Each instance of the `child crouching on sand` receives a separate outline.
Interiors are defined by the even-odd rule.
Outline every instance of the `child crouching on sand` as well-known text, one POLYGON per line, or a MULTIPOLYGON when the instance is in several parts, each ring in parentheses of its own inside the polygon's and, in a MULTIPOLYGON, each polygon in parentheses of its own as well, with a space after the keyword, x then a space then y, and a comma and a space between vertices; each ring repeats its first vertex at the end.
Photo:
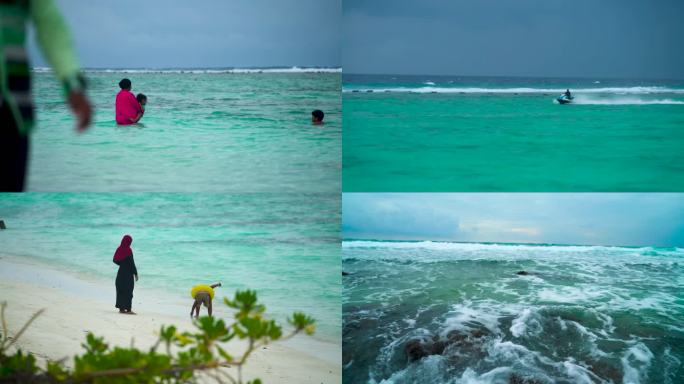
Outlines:
POLYGON ((204 304, 208 311, 208 314, 211 318, 212 314, 212 302, 214 295, 214 288, 221 286, 221 282, 210 286, 202 284, 194 286, 191 291, 191 296, 194 300, 190 315, 192 318, 193 312, 197 313, 193 316, 198 319, 201 306, 204 304))

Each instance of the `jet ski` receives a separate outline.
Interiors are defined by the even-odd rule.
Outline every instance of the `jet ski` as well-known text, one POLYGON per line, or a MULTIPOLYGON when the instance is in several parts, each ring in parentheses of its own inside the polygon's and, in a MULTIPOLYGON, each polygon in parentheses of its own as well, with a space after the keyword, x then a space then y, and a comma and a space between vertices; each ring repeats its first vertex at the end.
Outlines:
POLYGON ((574 98, 573 96, 568 97, 566 94, 562 94, 555 100, 560 104, 567 104, 571 103, 574 98))

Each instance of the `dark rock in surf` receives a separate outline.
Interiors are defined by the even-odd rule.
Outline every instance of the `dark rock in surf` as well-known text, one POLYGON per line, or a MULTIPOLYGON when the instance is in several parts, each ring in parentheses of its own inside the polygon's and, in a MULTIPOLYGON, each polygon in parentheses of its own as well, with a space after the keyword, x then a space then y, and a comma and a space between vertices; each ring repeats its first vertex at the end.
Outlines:
POLYGON ((350 273, 343 271, 342 272, 342 276, 346 276, 350 275, 350 273))
POLYGON ((601 378, 605 378, 617 383, 622 381, 622 376, 623 374, 621 368, 616 364, 612 362, 606 362, 598 360, 589 361, 589 370, 601 378))
POLYGON ((0 220, 0 229, 2 230, 6 229, 5 222, 2 220, 0 220))
POLYGON ((452 331, 447 334, 447 339, 450 344, 459 344, 466 340, 468 338, 468 334, 460 331, 452 331))
POLYGON ((523 270, 521 271, 516 272, 517 275, 525 276, 530 275, 530 273, 526 271, 523 270))
POLYGON ((445 341, 439 340, 437 340, 432 344, 431 349, 432 354, 443 355, 444 351, 448 345, 445 341))
POLYGON ((404 350, 409 362, 411 362, 419 360, 431 354, 428 351, 425 347, 422 341, 418 340, 411 340, 405 345, 404 350))
POLYGON ((484 336, 485 336, 485 332, 483 330, 479 329, 476 329, 471 332, 471 336, 474 338, 480 338, 484 336))
POLYGON ((485 358, 486 354, 483 350, 482 346, 486 339, 491 333, 487 328, 481 327, 464 330, 454 330, 450 331, 445 335, 436 334, 428 337, 418 337, 408 340, 403 346, 403 354, 409 364, 433 355, 439 355, 444 357, 447 364, 454 365, 458 365, 463 364, 464 360, 474 360, 485 358))
POLYGON ((513 373, 509 378, 509 384, 544 384, 540 381, 535 379, 522 377, 517 375, 518 374, 513 373))
POLYGON ((447 341, 449 345, 453 344, 461 346, 470 346, 474 345, 479 342, 478 339, 482 338, 487 334, 484 330, 480 329, 474 329, 470 331, 459 331, 455 330, 450 332, 446 335, 447 341))

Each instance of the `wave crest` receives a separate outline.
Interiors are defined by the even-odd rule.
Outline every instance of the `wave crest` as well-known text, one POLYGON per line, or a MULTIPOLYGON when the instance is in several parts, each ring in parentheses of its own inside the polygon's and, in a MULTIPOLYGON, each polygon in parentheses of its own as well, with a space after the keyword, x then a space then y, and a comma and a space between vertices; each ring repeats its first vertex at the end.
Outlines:
MULTIPOLYGON (((528 87, 506 88, 459 87, 435 87, 431 86, 413 87, 380 87, 376 88, 370 87, 353 87, 347 86, 343 88, 343 92, 347 93, 351 92, 370 93, 433 93, 456 94, 547 94, 554 95, 559 94, 562 90, 555 88, 534 88, 528 87)), ((656 86, 635 86, 633 87, 618 87, 584 88, 574 89, 572 93, 593 94, 660 94, 664 93, 679 94, 684 94, 684 89, 672 88, 656 86)))
MULTIPOLYGON (((153 69, 149 68, 133 69, 117 69, 99 68, 83 69, 87 73, 145 73, 168 74, 241 74, 264 73, 341 73, 342 69, 338 67, 302 67, 294 66, 292 67, 234 68, 193 68, 185 69, 181 68, 173 69, 153 69)), ((46 67, 34 67, 31 71, 39 73, 51 72, 53 69, 46 67)))

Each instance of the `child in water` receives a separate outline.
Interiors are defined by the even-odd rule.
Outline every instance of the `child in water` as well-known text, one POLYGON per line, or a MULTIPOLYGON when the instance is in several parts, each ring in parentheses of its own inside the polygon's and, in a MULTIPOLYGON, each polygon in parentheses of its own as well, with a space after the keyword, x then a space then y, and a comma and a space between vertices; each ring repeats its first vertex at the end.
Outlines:
POLYGON ((147 96, 141 93, 137 94, 136 99, 138 102, 140 106, 140 111, 137 116, 137 120, 139 123, 139 121, 143 116, 145 112, 145 108, 147 101, 147 96))
POLYGON ((140 105, 143 114, 144 114, 145 108, 147 101, 147 96, 141 93, 138 93, 136 97, 137 100, 140 105))
POLYGON ((191 291, 191 296, 194 300, 190 315, 192 317, 194 311, 195 313, 194 317, 198 319, 201 306, 204 304, 208 311, 208 314, 211 318, 212 314, 212 302, 214 295, 214 288, 222 286, 220 282, 210 286, 202 284, 194 286, 191 291))

